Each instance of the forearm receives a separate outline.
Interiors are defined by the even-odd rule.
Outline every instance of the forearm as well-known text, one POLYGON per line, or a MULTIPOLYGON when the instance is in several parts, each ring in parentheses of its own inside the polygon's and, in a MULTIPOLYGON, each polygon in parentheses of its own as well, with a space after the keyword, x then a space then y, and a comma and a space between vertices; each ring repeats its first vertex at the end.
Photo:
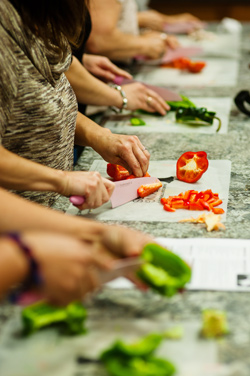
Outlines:
POLYGON ((0 215, 0 234, 3 234, 7 232, 16 231, 21 232, 29 230, 50 231, 75 236, 78 238, 87 240, 96 239, 103 234, 107 227, 106 225, 93 221, 75 216, 65 215, 64 213, 51 209, 45 207, 22 198, 12 193, 6 191, 0 188, 0 213, 4 213, 4 215, 0 215))
POLYGON ((61 187, 61 183, 63 176, 63 171, 58 170, 50 168, 21 157, 15 154, 0 146, 0 185, 7 189, 25 190, 34 191, 51 191, 60 193, 61 187))
POLYGON ((73 60, 69 70, 65 73, 76 95, 78 102, 89 105, 108 106, 115 106, 120 108, 122 105, 122 99, 120 93, 113 88, 104 83, 100 80, 96 78, 86 70, 82 64, 73 56, 73 60))
POLYGON ((106 135, 110 134, 110 130, 102 127, 97 124, 85 116, 78 112, 76 123, 75 142, 75 144, 82 146, 89 146, 96 150, 96 148, 99 142, 102 138, 108 136, 106 135))
POLYGON ((28 273, 28 262, 25 256, 19 248, 17 244, 7 237, 1 237, 0 240, 0 298, 11 288, 18 284, 24 280, 28 273))
POLYGON ((146 54, 147 50, 146 45, 145 47, 144 37, 134 35, 126 34, 117 29, 113 30, 113 31, 106 34, 105 33, 95 34, 93 38, 91 35, 87 43, 87 48, 91 53, 104 55, 113 60, 122 60, 128 58, 132 58, 137 55, 142 55, 146 54))

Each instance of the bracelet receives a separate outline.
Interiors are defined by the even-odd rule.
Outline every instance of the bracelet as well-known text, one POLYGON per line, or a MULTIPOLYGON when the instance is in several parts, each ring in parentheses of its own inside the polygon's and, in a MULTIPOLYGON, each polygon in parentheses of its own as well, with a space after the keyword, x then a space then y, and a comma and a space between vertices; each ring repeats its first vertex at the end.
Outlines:
POLYGON ((16 232, 10 232, 12 233, 7 233, 6 236, 12 240, 18 245, 20 249, 27 258, 29 262, 29 264, 30 274, 28 280, 24 283, 25 289, 24 287, 25 290, 31 286, 32 285, 40 285, 42 281, 42 280, 41 276, 39 272, 39 267, 37 263, 32 254, 30 247, 25 244, 21 238, 20 234, 16 232))
POLYGON ((120 85, 113 85, 112 87, 116 90, 120 92, 122 98, 123 104, 122 102, 122 107, 123 108, 119 109, 118 108, 113 106, 111 107, 116 113, 120 113, 125 109, 127 108, 128 102, 125 91, 124 91, 120 85))

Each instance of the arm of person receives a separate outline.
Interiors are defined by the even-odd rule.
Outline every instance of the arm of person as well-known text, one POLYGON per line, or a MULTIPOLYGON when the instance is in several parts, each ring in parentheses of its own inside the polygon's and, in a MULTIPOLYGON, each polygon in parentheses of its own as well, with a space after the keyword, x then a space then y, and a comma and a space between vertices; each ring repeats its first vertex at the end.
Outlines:
POLYGON ((128 58, 132 58, 137 55, 142 55, 154 59, 158 58, 166 51, 166 43, 159 37, 154 37, 150 38, 143 36, 132 35, 124 33, 117 28, 117 24, 121 10, 121 4, 115 0, 106 0, 105 2, 101 0, 92 0, 91 3, 90 10, 92 22, 92 30, 86 45, 89 52, 106 56, 112 60, 122 60, 128 58))
MULTIPOLYGON (((76 57, 73 57, 72 63, 69 69, 66 73, 66 75, 76 95, 78 102, 89 105, 106 106, 114 106, 118 108, 122 108, 123 101, 120 92, 109 86, 93 76, 85 69, 76 57)), ((165 101, 156 93, 140 83, 133 83, 124 86, 123 88, 126 94, 128 102, 127 106, 128 110, 132 110, 142 109, 151 112, 157 111, 163 116, 169 108, 165 101), (150 97, 152 99, 150 103, 146 100, 150 97)))
POLYGON ((85 67, 81 64, 77 58, 73 56, 73 59, 69 70, 65 73, 76 95, 78 102, 83 103, 88 105, 107 106, 115 106, 121 109, 122 105, 122 98, 119 92, 101 81, 88 72, 85 67))
POLYGON ((57 192, 65 196, 78 195, 85 197, 85 202, 81 207, 81 209, 88 208, 95 208, 100 206, 109 200, 114 188, 114 183, 106 179, 102 178, 98 172, 64 171, 51 168, 21 157, 9 151, 2 146, 0 146, 0 185, 7 189, 13 189, 21 191, 27 190, 30 191, 48 191, 57 192))
POLYGON ((145 175, 148 169, 150 154, 142 144, 137 136, 131 136, 114 134, 108 129, 101 127, 80 113, 78 113, 76 126, 75 143, 81 146, 91 146, 95 151, 101 155, 104 160, 110 163, 118 164, 123 166, 126 168, 136 176, 141 177, 145 175))

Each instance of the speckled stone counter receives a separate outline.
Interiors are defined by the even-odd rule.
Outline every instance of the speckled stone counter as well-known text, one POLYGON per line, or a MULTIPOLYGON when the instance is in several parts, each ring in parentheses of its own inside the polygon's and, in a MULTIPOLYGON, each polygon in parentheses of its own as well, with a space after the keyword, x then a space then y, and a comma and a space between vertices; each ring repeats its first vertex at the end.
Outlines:
MULTIPOLYGON (((164 355, 171 360, 175 361, 181 370, 181 376, 250 376, 250 297, 249 293, 198 291, 187 291, 170 299, 165 299, 150 292, 144 293, 135 289, 119 290, 106 288, 86 303, 89 315, 89 327, 98 328, 100 342, 105 341, 108 332, 107 328, 115 333, 134 337, 156 330, 163 330, 169 325, 181 324, 185 329, 183 341, 168 343, 164 355), (226 310, 228 317, 230 334, 221 340, 204 342, 199 339, 198 330, 201 324, 201 311, 205 308, 212 308, 226 310), (182 369, 182 364, 187 365, 186 371, 182 369), (192 367, 188 368, 191 363, 197 365, 192 367), (208 355, 203 359, 204 353, 208 355), (171 354, 176 354, 172 359, 171 354)), ((233 102, 230 117, 227 135, 213 134, 152 134, 143 134, 139 136, 142 142, 150 152, 152 160, 161 160, 176 159, 186 150, 206 150, 210 159, 229 159, 232 163, 231 177, 226 225, 226 230, 208 233, 202 226, 189 224, 146 222, 119 222, 149 233, 157 237, 171 237, 175 238, 202 237, 250 239, 250 179, 249 166, 250 152, 249 148, 250 130, 250 119, 239 112, 233 102)), ((250 70, 247 66, 250 62, 250 24, 244 24, 242 39, 238 81, 237 86, 232 88, 205 88, 180 90, 182 94, 189 96, 216 97, 225 96, 233 98, 237 92, 244 89, 250 90, 250 70)), ((76 357, 82 353, 75 344, 76 339, 68 340, 69 350, 71 357, 72 366, 59 372, 54 369, 53 373, 46 372, 38 374, 68 376, 106 376, 105 370, 97 363, 77 364, 76 357)), ((88 170, 94 160, 101 158, 92 149, 86 148, 76 167, 77 170, 88 170)), ((3 303, 0 309, 0 322, 8 324, 18 309, 3 303)), ((68 199, 61 197, 53 208, 65 211, 68 207, 68 199)), ((95 340, 89 332, 89 337, 83 337, 82 346, 88 339, 90 348, 94 346, 95 340)), ((15 374, 28 376, 33 373, 20 373, 15 374)), ((58 336, 57 341, 58 347, 62 338, 58 336)), ((30 340, 22 340, 20 346, 25 343, 30 340)), ((5 332, 3 325, 0 334, 5 332)), ((79 337, 77 344, 81 344, 79 337)), ((50 335, 48 330, 48 339, 50 335)))

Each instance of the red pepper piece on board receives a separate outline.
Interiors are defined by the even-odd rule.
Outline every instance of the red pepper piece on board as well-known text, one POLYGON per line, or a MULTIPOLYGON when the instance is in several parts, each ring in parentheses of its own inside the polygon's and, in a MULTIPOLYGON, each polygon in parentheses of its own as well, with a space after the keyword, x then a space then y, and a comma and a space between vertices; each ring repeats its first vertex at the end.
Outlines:
POLYGON ((128 170, 123 167, 119 165, 108 163, 107 166, 107 174, 111 177, 112 177, 114 181, 118 181, 126 179, 130 174, 128 170))
POLYGON ((155 192, 161 187, 162 187, 162 183, 161 182, 157 182, 157 183, 142 185, 137 189, 138 195, 142 198, 143 198, 155 192))
POLYGON ((163 209, 164 207, 164 210, 171 212, 173 212, 177 211, 168 204, 164 204, 163 209))
POLYGON ((190 62, 187 68, 189 72, 194 73, 200 73, 206 65, 206 63, 202 61, 190 61, 190 62))
POLYGON ((208 167, 208 161, 206 152, 202 151, 195 152, 189 151, 181 155, 177 162, 176 167, 176 172, 178 180, 180 180, 189 183, 193 183, 199 180, 208 167))

